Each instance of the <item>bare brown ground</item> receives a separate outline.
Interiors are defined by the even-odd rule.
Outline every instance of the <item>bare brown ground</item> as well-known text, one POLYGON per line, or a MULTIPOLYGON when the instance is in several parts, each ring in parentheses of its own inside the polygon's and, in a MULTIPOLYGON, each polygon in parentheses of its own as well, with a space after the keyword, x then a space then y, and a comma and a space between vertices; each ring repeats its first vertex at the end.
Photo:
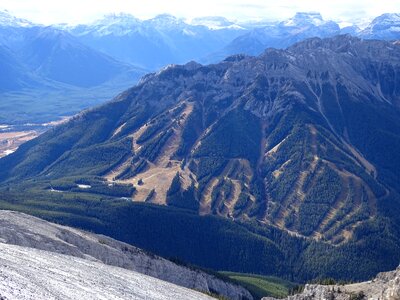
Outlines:
MULTIPOLYGON (((136 188, 136 192, 133 197, 133 201, 144 202, 152 190, 154 189, 155 193, 150 202, 158 204, 165 204, 167 192, 177 172, 181 173, 183 188, 187 188, 191 184, 192 180, 188 177, 190 176, 194 177, 187 168, 182 170, 181 165, 181 161, 177 160, 172 160, 171 158, 177 150, 180 144, 181 140, 182 129, 188 117, 191 113, 193 109, 193 104, 189 103, 181 115, 180 125, 176 124, 173 128, 174 132, 160 152, 163 154, 159 156, 154 163, 149 163, 149 168, 145 171, 131 178, 124 180, 117 180, 116 182, 133 184, 136 188), (141 180, 142 184, 138 185, 141 180)), ((145 124, 135 132, 130 135, 133 140, 133 151, 137 153, 140 149, 140 145, 136 143, 137 139, 141 136, 148 126, 149 125, 145 124)), ((129 164, 130 158, 126 161, 106 175, 105 178, 110 181, 114 181, 114 178, 124 170, 129 164)), ((113 134, 117 134, 118 128, 117 131, 113 134)))
POLYGON ((0 133, 0 158, 5 156, 11 153, 16 151, 20 145, 40 135, 41 134, 37 131, 31 130, 30 131, 8 132, 4 133, 0 133))
POLYGON ((64 117, 59 120, 46 123, 42 124, 38 124, 38 127, 42 125, 42 128, 33 130, 18 131, 0 132, 0 158, 10 154, 16 151, 18 147, 24 143, 37 137, 48 129, 60 124, 67 122, 71 117, 64 117))
POLYGON ((213 178, 207 185, 204 191, 203 191, 200 203, 200 209, 199 211, 201 215, 206 215, 211 213, 211 198, 212 192, 217 184, 218 184, 218 180, 217 178, 213 178))

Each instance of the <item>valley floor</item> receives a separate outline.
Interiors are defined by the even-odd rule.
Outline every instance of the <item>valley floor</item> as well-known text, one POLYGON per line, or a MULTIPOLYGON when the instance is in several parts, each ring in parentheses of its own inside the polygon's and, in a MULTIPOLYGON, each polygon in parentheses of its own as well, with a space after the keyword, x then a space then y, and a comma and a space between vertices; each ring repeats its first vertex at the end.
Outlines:
POLYGON ((55 126, 63 123, 67 121, 70 117, 64 117, 59 120, 47 123, 39 124, 29 124, 17 126, 4 124, 0 126, 0 158, 8 155, 14 152, 24 143, 37 137, 44 132, 49 129, 55 126))

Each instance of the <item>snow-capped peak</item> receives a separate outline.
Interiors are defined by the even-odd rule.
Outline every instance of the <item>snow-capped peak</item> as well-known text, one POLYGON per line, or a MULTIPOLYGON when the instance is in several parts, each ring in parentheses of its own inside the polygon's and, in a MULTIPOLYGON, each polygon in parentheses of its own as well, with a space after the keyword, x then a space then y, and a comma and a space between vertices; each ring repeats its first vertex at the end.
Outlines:
POLYGON ((385 13, 378 17, 373 20, 371 24, 373 25, 376 24, 400 24, 400 13, 385 13))
POLYGON ((210 29, 215 30, 229 28, 235 29, 234 28, 240 29, 243 28, 239 25, 223 17, 215 16, 208 16, 206 17, 201 17, 195 18, 190 21, 190 24, 196 26, 204 26, 210 29))
POLYGON ((33 23, 25 19, 18 18, 11 15, 8 10, 2 10, 4 11, 0 11, 0 26, 22 27, 29 27, 34 25, 33 23))
POLYGON ((186 26, 187 25, 184 21, 183 19, 175 17, 175 16, 168 14, 160 14, 153 18, 145 21, 145 23, 151 24, 153 26, 158 29, 163 29, 163 30, 167 29, 181 28, 186 26))
POLYGON ((368 36, 377 37, 384 37, 387 39, 397 39, 400 35, 400 13, 386 13, 376 18, 367 26, 363 32, 363 35, 368 36))
POLYGON ((320 13, 316 12, 298 12, 294 17, 289 19, 289 20, 283 22, 284 27, 285 26, 299 26, 310 25, 319 26, 325 23, 320 13))
POLYGON ((102 36, 105 35, 109 35, 122 36, 130 33, 136 28, 141 25, 142 21, 134 17, 133 15, 125 13, 120 13, 116 14, 114 13, 105 15, 101 18, 87 25, 79 25, 72 29, 73 32, 78 35, 82 35, 86 34, 90 32, 94 32, 98 35, 102 36))
POLYGON ((94 22, 92 25, 105 25, 103 26, 117 24, 128 26, 135 25, 141 22, 140 21, 140 20, 136 18, 132 15, 127 13, 114 13, 110 14, 104 15, 104 17, 94 22))

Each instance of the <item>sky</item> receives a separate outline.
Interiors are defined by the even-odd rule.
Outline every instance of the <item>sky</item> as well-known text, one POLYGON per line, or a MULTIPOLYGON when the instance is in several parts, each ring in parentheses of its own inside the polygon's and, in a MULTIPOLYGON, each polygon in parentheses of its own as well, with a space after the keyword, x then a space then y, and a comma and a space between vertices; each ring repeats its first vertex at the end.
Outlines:
POLYGON ((223 16, 229 19, 241 21, 256 20, 283 20, 291 17, 297 12, 320 12, 324 18, 340 22, 359 23, 373 18, 383 13, 390 12, 400 13, 400 1, 396 0, 288 0, 204 0, 198 1, 182 0, 61 0, 0 0, 0 10, 6 10, 20 18, 25 18, 34 22, 43 24, 68 23, 73 24, 88 23, 97 19, 105 14, 122 12, 129 13, 141 19, 147 19, 163 13, 167 13, 187 19, 204 16, 223 16))

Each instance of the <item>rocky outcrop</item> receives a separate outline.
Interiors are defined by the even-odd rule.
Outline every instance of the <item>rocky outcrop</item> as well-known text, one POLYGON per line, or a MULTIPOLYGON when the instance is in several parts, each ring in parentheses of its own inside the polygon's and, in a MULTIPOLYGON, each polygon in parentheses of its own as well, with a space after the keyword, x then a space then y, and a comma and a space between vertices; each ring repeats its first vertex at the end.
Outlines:
POLYGON ((48 300, 97 299, 157 299, 161 300, 184 299, 189 300, 196 299, 207 300, 212 298, 202 293, 185 288, 136 272, 76 257, 35 249, 0 243, 0 287, 1 299, 13 300, 44 299, 48 300))
MULTIPOLYGON (((395 271, 382 273, 378 274, 374 280, 365 282, 346 285, 323 285, 307 284, 302 293, 288 297, 287 300, 311 300, 315 299, 322 300, 360 300, 364 299, 379 300, 400 300, 400 267, 395 271)), ((261 300, 272 300, 276 298, 266 297, 261 300)))
POLYGON ((182 266, 157 256, 147 253, 140 249, 102 235, 98 235, 55 224, 21 213, 9 211, 0 211, 0 243, 16 245, 69 255, 91 261, 101 262, 108 265, 119 267, 157 278, 188 288, 206 292, 212 292, 233 299, 252 299, 250 293, 243 287, 226 282, 202 271, 182 266))

